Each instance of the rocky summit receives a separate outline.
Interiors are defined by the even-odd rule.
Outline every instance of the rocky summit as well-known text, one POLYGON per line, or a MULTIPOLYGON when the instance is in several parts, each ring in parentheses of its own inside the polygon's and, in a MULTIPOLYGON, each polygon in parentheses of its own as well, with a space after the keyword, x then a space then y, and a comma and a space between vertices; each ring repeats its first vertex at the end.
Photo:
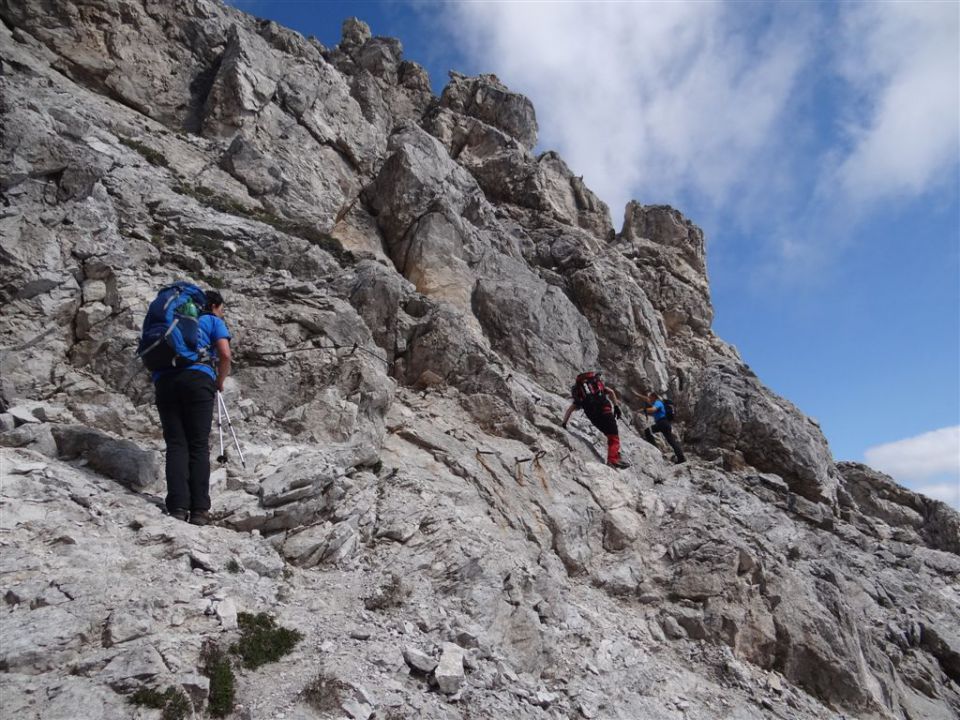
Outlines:
POLYGON ((357 19, 346 20, 336 48, 209 0, 0 0, 0 87, 2 91, 0 322, 2 486, 0 496, 0 716, 19 720, 226 717, 248 720, 508 718, 702 720, 863 718, 945 720, 960 717, 960 515, 862 465, 835 461, 817 422, 765 387, 731 346, 714 335, 703 232, 676 209, 631 202, 618 230, 606 206, 554 151, 539 154, 533 104, 491 75, 452 75, 438 98, 423 68, 357 19), (230 443, 212 478, 213 524, 200 528, 163 514, 162 440, 149 377, 135 357, 142 317, 159 287, 180 278, 223 291, 236 365, 224 393, 246 464, 230 443), (603 438, 580 413, 561 428, 575 374, 598 368, 625 400, 621 434, 629 470, 604 465, 603 438), (688 461, 675 466, 668 451, 645 443, 638 391, 668 391, 688 461))

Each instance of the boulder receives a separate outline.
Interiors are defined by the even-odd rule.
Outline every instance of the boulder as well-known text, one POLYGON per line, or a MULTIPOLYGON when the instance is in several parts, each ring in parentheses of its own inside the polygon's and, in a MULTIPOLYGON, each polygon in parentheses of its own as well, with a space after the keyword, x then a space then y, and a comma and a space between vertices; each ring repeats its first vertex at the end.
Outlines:
POLYGON ((456 694, 462 686, 465 679, 464 661, 464 651, 458 646, 452 643, 443 643, 440 659, 434 671, 434 677, 441 692, 448 695, 456 694))

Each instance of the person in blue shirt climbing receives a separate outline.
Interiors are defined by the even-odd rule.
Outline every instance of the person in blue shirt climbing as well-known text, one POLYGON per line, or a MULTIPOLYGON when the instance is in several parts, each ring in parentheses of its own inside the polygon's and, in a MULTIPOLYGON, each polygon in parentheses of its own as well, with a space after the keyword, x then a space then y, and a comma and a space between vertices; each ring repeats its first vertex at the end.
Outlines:
POLYGON ((197 525, 208 525, 211 503, 209 491, 210 462, 209 457, 209 440, 216 392, 222 391, 231 366, 230 334, 224 321, 224 299, 218 291, 209 290, 204 292, 208 303, 198 318, 198 347, 205 350, 206 359, 186 366, 161 369, 153 372, 157 405, 166 445, 165 469, 167 488, 166 506, 170 515, 197 525))
POLYGON ((657 447, 654 433, 661 433, 675 453, 674 462, 678 464, 685 462, 685 456, 681 445, 672 432, 672 412, 668 412, 667 407, 657 392, 653 391, 648 396, 638 395, 647 404, 640 410, 645 414, 653 417, 654 422, 652 426, 648 427, 644 430, 644 438, 650 443, 657 447))

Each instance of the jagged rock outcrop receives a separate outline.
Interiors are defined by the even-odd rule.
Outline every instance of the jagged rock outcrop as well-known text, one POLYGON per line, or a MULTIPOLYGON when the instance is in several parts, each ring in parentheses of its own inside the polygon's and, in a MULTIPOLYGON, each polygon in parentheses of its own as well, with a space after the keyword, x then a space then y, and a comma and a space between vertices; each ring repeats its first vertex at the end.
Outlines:
POLYGON ((322 717, 303 692, 323 668, 339 692, 331 709, 351 717, 820 718, 954 718, 960 711, 960 515, 861 465, 835 462, 817 424, 764 386, 732 348, 714 335, 702 232, 673 208, 630 203, 617 233, 606 208, 554 151, 534 156, 538 126, 531 102, 490 76, 453 75, 439 98, 396 40, 374 37, 361 20, 348 19, 335 49, 219 4, 131 1, 22 3, 0 0, 0 88, 2 95, 0 254, 0 597, 0 695, 10 717, 154 717, 126 702, 137 687, 181 687, 199 715, 211 689, 200 659, 204 643, 236 639, 238 612, 266 611, 305 634, 291 657, 239 675, 237 717, 322 717), (160 435, 148 380, 131 361, 143 312, 161 282, 185 277, 223 290, 237 365, 224 393, 245 454, 246 469, 233 457, 212 476, 216 526, 196 528, 161 514, 160 435), (621 473, 602 464, 597 435, 581 416, 560 428, 572 376, 598 366, 625 398, 624 445, 634 465, 621 473), (676 467, 640 438, 633 389, 670 391, 691 461, 676 467))

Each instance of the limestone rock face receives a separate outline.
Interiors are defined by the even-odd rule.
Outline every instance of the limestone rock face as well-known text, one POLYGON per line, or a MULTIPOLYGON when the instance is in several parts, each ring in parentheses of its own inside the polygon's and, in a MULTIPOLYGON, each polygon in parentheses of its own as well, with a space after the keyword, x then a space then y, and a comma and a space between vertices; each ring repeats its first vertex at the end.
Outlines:
POLYGON ((844 481, 844 494, 840 499, 841 513, 848 512, 861 523, 882 522, 894 532, 924 543, 933 548, 960 555, 960 517, 946 504, 912 492, 898 485, 889 477, 858 463, 842 462, 837 464, 837 468, 844 481))
POLYGON ((699 380, 700 393, 687 434, 691 443, 706 448, 728 448, 741 455, 745 462, 761 470, 781 474, 793 491, 812 500, 836 501, 837 474, 827 444, 815 422, 801 415, 789 402, 776 396, 742 368, 730 363, 716 363, 707 367, 699 380))
POLYGON ((304 636, 292 655, 241 675, 236 688, 244 717, 316 718, 305 691, 320 681, 339 689, 331 714, 372 717, 661 718, 954 718, 960 715, 960 515, 859 464, 835 463, 817 423, 764 386, 734 349, 713 334, 703 232, 675 209, 630 202, 618 233, 607 208, 555 151, 533 155, 538 130, 532 103, 491 76, 458 75, 437 98, 423 69, 358 19, 347 19, 334 49, 214 1, 0 2, 0 93, 2 97, 0 261, 0 694, 5 715, 29 718, 148 717, 127 700, 138 688, 181 688, 199 717, 210 689, 201 658, 204 646, 237 641, 240 613, 266 612, 304 636), (134 357, 143 314, 161 285, 181 278, 223 291, 236 365, 223 393, 246 463, 242 466, 227 425, 211 430, 213 525, 196 527, 163 515, 162 440, 149 379, 134 357), (561 427, 574 375, 598 368, 623 397, 621 436, 629 470, 604 465, 606 441, 579 412, 561 427), (669 391, 689 461, 679 467, 642 439, 637 391, 669 391))
POLYGON ((687 329, 697 335, 705 335, 711 326, 713 315, 706 269, 703 232, 675 210, 666 206, 642 206, 632 201, 626 208, 624 223, 619 239, 622 253, 631 260, 642 276, 641 283, 657 307, 663 308, 664 322, 668 331, 672 335, 687 329))
POLYGON ((475 118, 504 132, 517 140, 528 150, 536 145, 538 131, 534 109, 531 102, 523 96, 509 91, 494 75, 484 75, 472 78, 451 71, 450 80, 440 99, 441 105, 455 111, 475 118))

